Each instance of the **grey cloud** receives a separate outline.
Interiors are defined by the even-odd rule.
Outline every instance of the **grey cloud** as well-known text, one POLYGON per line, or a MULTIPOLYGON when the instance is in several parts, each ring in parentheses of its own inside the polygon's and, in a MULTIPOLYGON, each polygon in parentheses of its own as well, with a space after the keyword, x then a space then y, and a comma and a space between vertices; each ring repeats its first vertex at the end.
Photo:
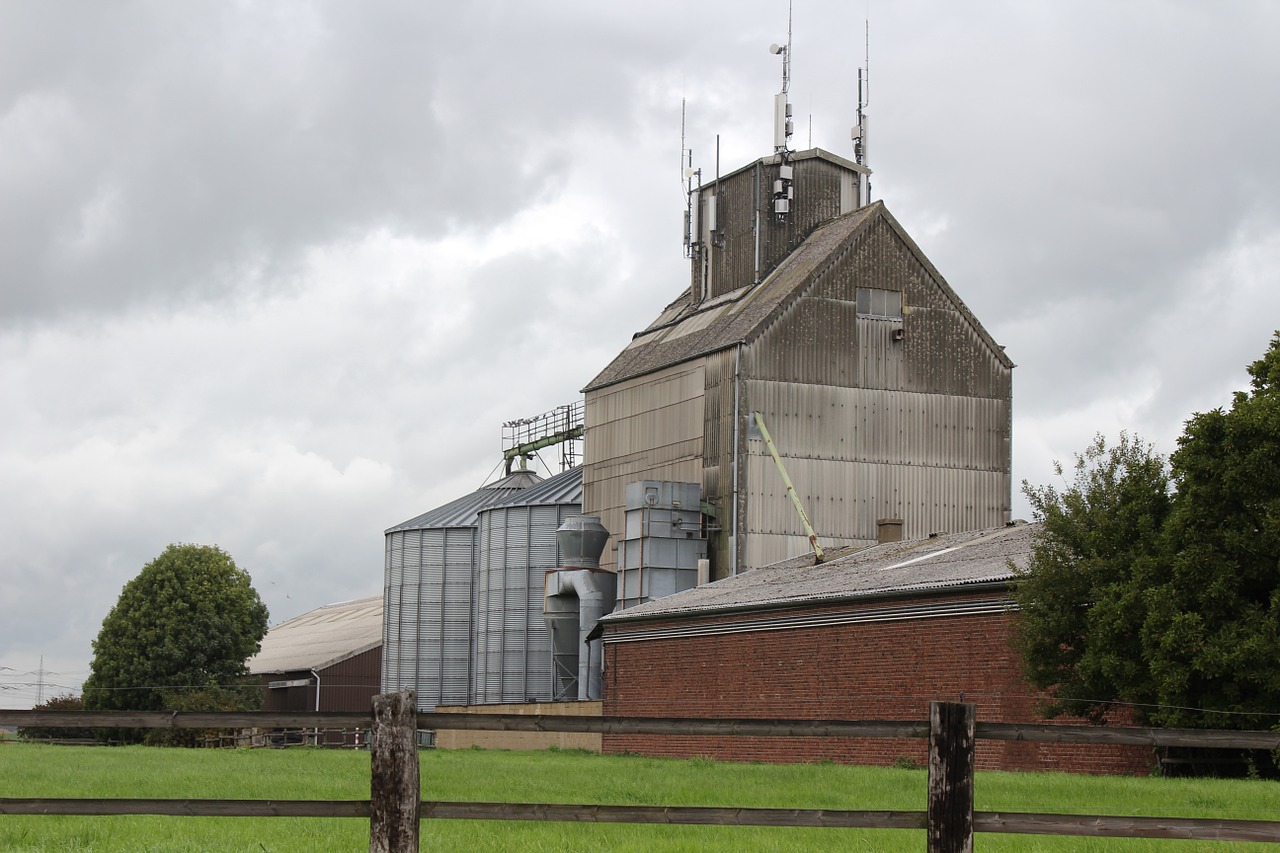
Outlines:
MULTIPOLYGON (((679 100, 688 100, 686 142, 707 177, 714 174, 717 133, 726 172, 770 151, 771 102, 781 67, 765 46, 786 37, 786 4, 418 3, 49 2, 0 5, 0 382, 10 407, 0 428, 0 510, 18 534, 0 539, 0 665, 17 655, 81 656, 121 584, 172 540, 218 542, 250 570, 277 618, 378 588, 382 529, 478 487, 496 462, 500 423, 564 403, 688 282, 680 251, 679 100)), ((1096 430, 1128 427, 1169 446, 1189 412, 1226 403, 1280 317, 1276 141, 1280 126, 1267 86, 1280 72, 1271 42, 1280 12, 1267 5, 1149 1, 1136 6, 902 3, 872 8, 871 130, 875 190, 1015 361, 1015 482, 1080 448, 1096 430)), ((865 8, 796 4, 792 91, 799 145, 815 144, 847 157, 865 8)))

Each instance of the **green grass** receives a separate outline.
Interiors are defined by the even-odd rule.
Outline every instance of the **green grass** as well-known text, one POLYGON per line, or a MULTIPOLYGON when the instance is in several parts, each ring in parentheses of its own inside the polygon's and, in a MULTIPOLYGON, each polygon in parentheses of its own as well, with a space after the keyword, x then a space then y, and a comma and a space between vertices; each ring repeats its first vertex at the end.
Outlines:
MULTIPOLYGON (((573 751, 513 752, 464 750, 421 752, 423 799, 436 800, 923 810, 927 784, 925 771, 818 764, 781 766, 595 755, 573 751)), ((238 751, 43 746, 10 742, 0 745, 0 797, 131 797, 291 799, 368 799, 369 771, 368 753, 309 749, 238 751)), ((423 821, 421 849, 457 851, 841 851, 923 850, 922 831, 856 830, 461 821, 423 821)), ((368 849, 368 822, 357 819, 0 816, 0 851, 343 851, 368 849)), ((980 773, 975 786, 978 810, 1280 819, 1280 783, 1259 781, 1188 780, 1036 774, 980 773)), ((980 834, 976 846, 983 851, 1190 851, 1239 849, 1239 845, 1200 842, 1069 838, 980 834)), ((1252 845, 1249 850, 1280 849, 1280 845, 1252 845)))

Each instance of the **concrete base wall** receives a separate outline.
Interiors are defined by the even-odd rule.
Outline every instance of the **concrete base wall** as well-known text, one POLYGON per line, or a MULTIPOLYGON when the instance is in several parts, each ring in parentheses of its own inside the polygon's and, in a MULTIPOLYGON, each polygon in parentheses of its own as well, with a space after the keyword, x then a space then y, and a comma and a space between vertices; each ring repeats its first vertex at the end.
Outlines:
MULTIPOLYGON (((451 730, 439 729, 436 733, 435 747, 449 749, 478 748, 516 750, 539 750, 554 747, 565 749, 580 749, 601 752, 601 735, 596 733, 518 732, 451 730)), ((525 704, 462 706, 437 706, 436 711, 442 713, 537 715, 602 716, 602 702, 588 702, 529 703, 525 704)))

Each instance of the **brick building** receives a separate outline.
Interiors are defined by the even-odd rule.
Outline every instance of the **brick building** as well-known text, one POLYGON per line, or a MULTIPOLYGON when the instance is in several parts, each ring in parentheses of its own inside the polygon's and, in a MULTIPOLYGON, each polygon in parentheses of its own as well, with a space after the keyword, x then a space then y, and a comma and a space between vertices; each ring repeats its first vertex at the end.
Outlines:
MULTIPOLYGON (((1016 566, 1026 563, 1038 525, 1021 525, 834 551, 822 565, 809 554, 614 613, 601 620, 605 649, 605 715, 773 718, 927 720, 929 701, 948 698, 976 703, 978 721, 1025 722, 1036 720, 1040 696, 1024 682, 1014 635, 1017 617, 1010 594, 1016 566)), ((926 762, 925 740, 696 737, 605 735, 603 751, 682 757, 702 755, 737 761, 800 762, 831 758, 846 762, 888 765, 901 758, 926 762)), ((1154 760, 1148 748, 978 741, 977 760, 979 769, 1145 772, 1154 760)))

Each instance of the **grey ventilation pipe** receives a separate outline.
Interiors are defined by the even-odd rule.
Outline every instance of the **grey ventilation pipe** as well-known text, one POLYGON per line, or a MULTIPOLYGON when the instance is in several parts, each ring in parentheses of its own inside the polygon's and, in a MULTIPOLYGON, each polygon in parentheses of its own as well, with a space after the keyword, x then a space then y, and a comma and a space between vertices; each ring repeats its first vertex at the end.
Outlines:
MULTIPOLYGON (((608 539, 608 532, 595 516, 571 516, 555 533, 564 568, 547 573, 544 601, 544 619, 551 635, 554 666, 558 685, 559 673, 576 660, 576 699, 582 700, 601 699, 602 640, 587 641, 587 637, 601 617, 612 610, 616 597, 616 575, 599 569, 599 558, 608 539)), ((556 698, 562 698, 563 691, 556 689, 556 698)))
POLYGON ((612 610, 616 596, 616 577, 612 573, 585 569, 555 571, 548 574, 546 595, 544 601, 544 619, 552 636, 553 653, 562 663, 573 654, 577 657, 577 700, 601 699, 602 643, 599 639, 588 641, 587 637, 601 617, 612 610))

